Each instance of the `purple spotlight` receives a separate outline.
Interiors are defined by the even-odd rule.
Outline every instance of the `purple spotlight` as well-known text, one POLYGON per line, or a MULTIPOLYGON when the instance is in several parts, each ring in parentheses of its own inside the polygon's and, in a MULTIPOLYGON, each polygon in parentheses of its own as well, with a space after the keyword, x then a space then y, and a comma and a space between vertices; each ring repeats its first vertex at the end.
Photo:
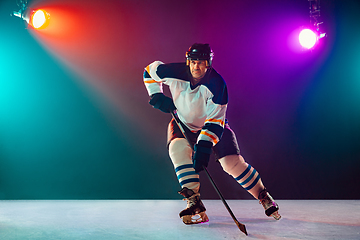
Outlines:
POLYGON ((299 37, 299 41, 302 47, 309 49, 313 47, 316 43, 318 39, 318 35, 313 31, 309 29, 304 29, 300 32, 299 37))

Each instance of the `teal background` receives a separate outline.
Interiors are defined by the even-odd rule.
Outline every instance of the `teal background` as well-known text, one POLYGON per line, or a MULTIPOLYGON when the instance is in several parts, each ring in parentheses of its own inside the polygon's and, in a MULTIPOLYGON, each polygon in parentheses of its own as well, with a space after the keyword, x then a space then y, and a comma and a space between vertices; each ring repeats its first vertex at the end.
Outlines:
MULTIPOLYGON (((53 9, 53 20, 64 18, 53 32, 28 28, 22 20, 9 14, 17 8, 15 1, 0 1, 0 199, 178 199, 179 187, 166 148, 166 128, 171 116, 151 108, 142 79, 143 68, 154 60, 169 62, 184 61, 184 53, 193 42, 209 42, 215 53, 214 66, 227 82, 229 90, 228 119, 238 138, 242 154, 249 163, 259 171, 265 184, 276 199, 358 199, 360 147, 360 5, 357 1, 344 0, 321 1, 322 27, 328 35, 314 51, 303 51, 293 46, 293 31, 309 22, 308 1, 255 0, 250 2, 238 1, 151 1, 82 1, 31 1, 31 6, 53 9)), ((249 195, 215 163, 211 161, 209 169, 226 198, 252 199, 249 195)), ((206 177, 201 174, 202 198, 218 198, 206 177)))

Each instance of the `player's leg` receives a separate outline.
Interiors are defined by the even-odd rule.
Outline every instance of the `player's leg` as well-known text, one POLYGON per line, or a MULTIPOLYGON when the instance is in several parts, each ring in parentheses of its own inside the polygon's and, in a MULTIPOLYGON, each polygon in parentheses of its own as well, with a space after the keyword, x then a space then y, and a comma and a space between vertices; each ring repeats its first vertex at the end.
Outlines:
POLYGON ((169 151, 169 155, 172 162, 180 185, 182 189, 178 192, 187 199, 187 206, 179 215, 182 219, 185 224, 192 224, 204 222, 208 222, 208 218, 205 212, 206 210, 200 198, 199 187, 200 189, 199 175, 195 171, 193 167, 192 154, 192 149, 189 144, 185 138, 174 137, 177 136, 182 136, 176 133, 180 131, 172 120, 169 125, 168 137, 169 141, 168 147, 169 151))
POLYGON ((258 199, 265 209, 265 213, 267 216, 271 216, 278 220, 282 217, 278 213, 279 208, 277 204, 271 196, 267 191, 262 182, 259 174, 252 166, 245 162, 244 158, 240 155, 229 155, 221 158, 219 161, 225 172, 234 177, 235 180, 246 190, 257 199, 258 199))
POLYGON ((222 157, 219 161, 224 171, 235 178, 236 181, 246 190, 257 199, 261 191, 265 189, 265 188, 262 182, 259 174, 252 166, 245 162, 244 158, 240 155, 229 155, 222 157))
POLYGON ((185 187, 197 193, 199 192, 200 185, 199 178, 199 174, 195 173, 193 166, 192 155, 192 150, 188 143, 186 139, 182 138, 176 138, 170 142, 169 147, 169 155, 174 167, 180 186, 183 188, 185 187))
POLYGON ((263 184, 260 176, 256 169, 246 162, 240 154, 240 152, 234 132, 230 128, 227 123, 225 126, 223 135, 219 143, 214 147, 214 151, 224 171, 230 175, 246 190, 257 199, 258 199, 263 206, 265 210, 266 215, 268 216, 272 215, 276 219, 280 219, 280 215, 278 215, 278 206, 270 195, 267 191, 263 184))

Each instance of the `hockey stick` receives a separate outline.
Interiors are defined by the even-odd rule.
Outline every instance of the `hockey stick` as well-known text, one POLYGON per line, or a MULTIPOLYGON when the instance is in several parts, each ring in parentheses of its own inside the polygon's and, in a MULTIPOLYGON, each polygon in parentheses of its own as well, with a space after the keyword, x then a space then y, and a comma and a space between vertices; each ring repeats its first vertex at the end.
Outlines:
MULTIPOLYGON (((216 185, 210 174, 205 166, 203 166, 203 168, 211 183, 222 201, 229 213, 240 230, 241 231, 246 235, 248 235, 246 229, 245 225, 241 223, 238 221, 228 205, 220 191, 216 185)), ((185 138, 188 142, 192 149, 194 149, 193 148, 192 144, 185 131, 177 114, 176 110, 175 110, 171 112, 172 116, 174 119, 185 138)))

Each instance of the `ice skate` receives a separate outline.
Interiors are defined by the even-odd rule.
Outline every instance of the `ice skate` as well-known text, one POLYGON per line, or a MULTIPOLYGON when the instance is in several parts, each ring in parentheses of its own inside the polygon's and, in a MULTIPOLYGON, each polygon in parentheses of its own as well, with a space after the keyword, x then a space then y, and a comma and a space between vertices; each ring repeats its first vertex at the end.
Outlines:
POLYGON ((259 197, 258 198, 260 203, 260 205, 261 203, 265 210, 265 214, 268 216, 271 216, 278 220, 282 217, 281 216, 278 212, 279 208, 277 204, 271 196, 267 191, 266 188, 259 193, 259 197))
POLYGON ((185 187, 180 191, 178 193, 185 197, 184 201, 185 200, 187 200, 187 207, 179 213, 180 218, 183 220, 184 224, 196 224, 210 221, 205 213, 206 209, 200 199, 200 194, 198 193, 194 193, 194 191, 185 187))

